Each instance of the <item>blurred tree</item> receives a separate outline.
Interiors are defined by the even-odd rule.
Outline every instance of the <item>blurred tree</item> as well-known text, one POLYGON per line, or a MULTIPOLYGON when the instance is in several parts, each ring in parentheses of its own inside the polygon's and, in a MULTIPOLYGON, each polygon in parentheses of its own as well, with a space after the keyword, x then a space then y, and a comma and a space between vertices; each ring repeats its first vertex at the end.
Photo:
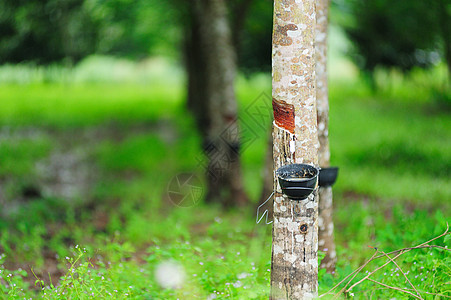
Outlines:
POLYGON ((205 94, 205 83, 207 78, 206 63, 205 57, 206 57, 205 49, 202 44, 202 38, 200 30, 201 24, 201 14, 197 6, 198 5, 189 5, 185 11, 189 13, 184 15, 184 32, 184 59, 187 76, 187 106, 194 116, 199 130, 203 139, 203 144, 207 143, 208 130, 210 123, 211 117, 208 113, 208 97, 206 92, 205 94))
MULTIPOLYGON (((239 67, 246 72, 261 71, 267 71, 271 69, 271 43, 272 21, 272 0, 231 0, 226 2, 225 21, 231 24, 229 29, 233 46, 232 48, 227 47, 234 59, 227 62, 224 55, 219 55, 217 59, 223 60, 235 69, 238 61, 239 67)), ((202 31, 202 21, 204 17, 197 6, 192 4, 197 1, 191 1, 171 0, 180 10, 188 12, 181 18, 185 24, 184 53, 185 62, 188 78, 188 89, 187 104, 189 109, 193 114, 204 141, 204 147, 207 153, 216 147, 209 132, 212 127, 213 120, 219 120, 225 116, 219 118, 211 113, 211 106, 216 104, 212 101, 211 94, 206 90, 207 84, 211 79, 212 75, 209 71, 209 62, 208 58, 211 54, 210 48, 206 46, 202 31)), ((222 189, 231 189, 235 195, 235 202, 246 202, 239 199, 247 199, 242 191, 241 175, 239 175, 240 166, 238 152, 240 140, 238 134, 237 116, 235 111, 227 117, 234 122, 224 122, 221 127, 225 135, 227 131, 235 130, 235 139, 226 142, 235 149, 237 158, 236 163, 229 165, 224 171, 238 174, 233 180, 235 187, 229 185, 231 181, 224 181, 222 189), (234 171, 227 169, 235 167, 234 171)), ((207 201, 211 201, 223 192, 211 183, 207 201)), ((211 167, 208 172, 210 177, 217 177, 211 167)), ((234 94, 228 101, 235 103, 234 94)), ((272 186, 272 174, 269 178, 270 183, 267 187, 272 186)), ((221 168, 215 172, 222 172, 221 168)), ((226 114, 226 110, 221 113, 226 114)))
MULTIPOLYGON (((323 168, 329 167, 330 163, 330 151, 328 135, 329 131, 329 104, 328 89, 327 66, 327 36, 328 22, 329 0, 316 0, 316 13, 317 17, 316 28, 315 50, 316 60, 316 77, 317 83, 316 87, 317 109, 318 131, 318 138, 320 145, 318 152, 319 165, 323 168)), ((318 244, 320 250, 325 252, 325 256, 321 262, 321 267, 326 269, 330 274, 335 270, 336 256, 334 237, 333 206, 332 187, 320 187, 319 192, 319 217, 318 221, 319 231, 319 239, 318 244)))
POLYGON ((442 57, 446 62, 451 73, 451 2, 447 0, 436 0, 432 1, 414 0, 407 1, 397 0, 349 0, 345 2, 348 6, 352 21, 343 24, 350 38, 354 43, 355 49, 353 56, 360 67, 371 74, 377 66, 390 67, 397 67, 404 71, 416 66, 427 67, 436 62, 442 57))
POLYGON ((187 28, 187 38, 185 42, 186 65, 188 76, 188 106, 193 112, 196 118, 198 126, 204 138, 205 151, 208 158, 207 169, 207 177, 208 187, 207 202, 220 202, 227 206, 240 205, 245 204, 248 200, 243 187, 239 149, 240 145, 240 134, 237 113, 237 106, 234 86, 236 69, 236 54, 233 42, 230 24, 228 18, 228 9, 224 0, 193 0, 190 9, 189 24, 187 28))
MULTIPOLYGON (((227 3, 227 14, 231 29, 232 39, 237 58, 237 64, 241 71, 247 74, 261 71, 270 72, 271 68, 271 45, 272 23, 272 0, 229 0, 227 3)), ((196 33, 196 21, 189 16, 193 15, 192 5, 188 5, 190 1, 171 0, 178 7, 179 11, 185 12, 184 16, 180 18, 185 29, 184 33, 185 49, 185 58, 189 57, 192 61, 195 59, 192 55, 200 53, 201 49, 189 49, 185 47, 190 45, 190 41, 192 34, 196 33)), ((192 48, 196 46, 189 46, 192 48)))
MULTIPOLYGON (((204 139, 207 137, 207 129, 209 126, 211 118, 207 112, 208 104, 208 99, 206 93, 204 93, 204 86, 207 79, 206 66, 206 55, 205 48, 202 43, 200 30, 201 26, 200 20, 202 16, 195 5, 189 5, 190 2, 177 0, 172 0, 174 5, 177 6, 182 13, 181 19, 184 27, 184 59, 188 77, 187 98, 187 105, 194 115, 199 129, 204 139)), ((228 3, 226 15, 229 24, 233 24, 229 28, 233 45, 234 64, 238 64, 238 58, 242 42, 248 35, 243 34, 244 28, 247 18, 247 14, 253 2, 263 2, 254 0, 234 0, 226 2, 228 3)), ((269 19, 270 24, 268 34, 266 40, 269 41, 268 47, 270 48, 271 19, 269 19)), ((270 65, 270 50, 267 50, 268 54, 266 63, 270 65)), ((269 8, 272 4, 267 0, 262 1, 267 2, 269 8)), ((246 68, 246 60, 241 64, 246 68)))

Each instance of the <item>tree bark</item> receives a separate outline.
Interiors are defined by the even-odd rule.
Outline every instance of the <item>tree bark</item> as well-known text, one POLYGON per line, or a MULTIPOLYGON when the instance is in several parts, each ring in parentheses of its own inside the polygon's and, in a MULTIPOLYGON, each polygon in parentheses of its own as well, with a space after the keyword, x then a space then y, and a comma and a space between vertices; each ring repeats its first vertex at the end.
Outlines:
MULTIPOLYGON (((317 103, 318 134, 320 146, 318 154, 319 156, 319 165, 322 167, 329 167, 330 163, 330 152, 328 134, 329 112, 328 89, 327 66, 327 39, 328 17, 329 0, 317 0, 316 5, 317 20, 316 27, 315 53, 316 57, 316 75, 317 85, 316 89, 317 103)), ((333 206, 332 187, 321 187, 319 191, 319 249, 327 253, 321 263, 321 267, 326 269, 330 274, 335 269, 336 257, 334 238, 333 211, 333 206)))
POLYGON ((230 28, 227 17, 227 8, 224 0, 197 0, 196 5, 199 12, 200 36, 205 63, 205 86, 202 92, 206 94, 207 102, 207 112, 209 116, 209 125, 206 131, 208 139, 204 147, 208 158, 207 171, 207 181, 208 185, 207 202, 221 202, 224 206, 244 205, 248 200, 244 191, 241 172, 240 153, 240 133, 237 115, 237 105, 234 86, 236 67, 236 58, 232 43, 230 28))
MULTIPOLYGON (((273 49, 272 53, 273 61, 273 101, 274 117, 273 130, 274 152, 274 171, 284 165, 294 163, 307 163, 318 166, 318 146, 316 95, 315 86, 316 82, 315 71, 314 43, 316 19, 315 0, 275 0, 274 8, 273 49)), ((312 299, 317 297, 318 283, 318 262, 317 258, 318 240, 318 197, 316 192, 312 193, 306 200, 298 201, 289 200, 282 192, 274 173, 274 213, 272 259, 271 270, 271 299, 312 299)))

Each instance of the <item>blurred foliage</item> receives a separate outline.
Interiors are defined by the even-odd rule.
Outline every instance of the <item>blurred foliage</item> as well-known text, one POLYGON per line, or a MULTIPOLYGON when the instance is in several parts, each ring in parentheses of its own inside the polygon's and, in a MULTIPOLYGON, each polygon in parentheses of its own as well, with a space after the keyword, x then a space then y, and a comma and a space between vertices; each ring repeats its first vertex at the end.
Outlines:
POLYGON ((271 72, 271 66, 272 37, 273 0, 254 0, 251 5, 249 14, 246 19, 242 34, 240 36, 240 46, 238 50, 239 66, 244 72, 249 73, 260 71, 271 72))
POLYGON ((76 61, 95 50, 95 43, 98 37, 96 21, 91 17, 82 0, 70 0, 66 1, 50 0, 41 1, 35 0, 6 0, 0 2, 0 63, 10 62, 33 61, 40 63, 59 61, 65 58, 76 61))
POLYGON ((176 7, 172 6, 170 1, 146 0, 84 0, 88 11, 97 24, 98 36, 96 51, 97 53, 110 54, 140 58, 155 54, 160 54, 173 55, 176 48, 181 37, 179 25, 179 13, 176 7))
POLYGON ((377 66, 390 67, 397 67, 404 71, 416 66, 423 67, 428 67, 441 60, 451 62, 450 52, 451 34, 451 2, 444 0, 436 0, 432 1, 414 0, 409 1, 395 0, 334 0, 333 7, 345 14, 337 19, 340 25, 344 26, 347 33, 354 45, 352 56, 359 67, 366 71, 373 72, 377 66))
MULTIPOLYGON (((8 63, 29 62, 44 64, 55 62, 75 63, 91 54, 107 54, 138 59, 153 55, 175 56, 180 57, 181 43, 184 38, 183 34, 190 22, 190 2, 177 0, 166 1, 148 0, 71 0, 67 1, 49 0, 40 1, 6 0, 0 3, 0 64, 8 63)), ((247 71, 270 71, 271 64, 272 0, 235 0, 228 1, 229 17, 240 66, 247 71)))
POLYGON ((70 0, 66 1, 50 0, 17 0, 5 0, 0 3, 0 63, 31 61, 39 64, 65 61, 70 63, 78 61, 91 53, 110 54, 139 58, 163 52, 167 55, 174 54, 179 38, 180 40, 178 23, 170 20, 176 19, 176 10, 167 1, 145 0, 136 1, 118 0, 70 0))
MULTIPOLYGON (((70 0, 66 1, 48 0, 16 0, 5 0, 0 3, 0 63, 31 61, 39 64, 64 61, 69 63, 76 62, 91 54, 109 54, 137 59, 156 54, 181 58, 181 45, 189 27, 192 2, 177 0, 166 1, 148 0, 70 0)), ((451 32, 451 4, 443 0, 426 1, 418 0, 407 1, 371 0, 333 0, 331 4, 331 22, 344 27, 353 44, 351 54, 358 66, 371 73, 378 67, 396 67, 402 70, 408 70, 415 66, 428 67, 442 60, 450 62, 451 32)), ((240 67, 245 73, 271 70, 271 41, 273 4, 271 0, 235 0, 227 2, 229 10, 229 18, 240 67)))

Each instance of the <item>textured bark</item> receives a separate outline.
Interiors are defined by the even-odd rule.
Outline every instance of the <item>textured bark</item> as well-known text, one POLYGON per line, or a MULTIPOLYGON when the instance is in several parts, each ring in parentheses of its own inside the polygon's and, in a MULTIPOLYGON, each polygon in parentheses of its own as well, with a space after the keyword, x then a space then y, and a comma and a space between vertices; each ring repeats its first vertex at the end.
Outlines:
MULTIPOLYGON (((315 51, 316 59, 316 75, 317 85, 316 89, 317 101, 318 123, 318 135, 320 144, 319 153, 319 164, 322 168, 330 166, 330 152, 328 134, 329 112, 328 89, 327 66, 327 37, 329 0, 317 0, 316 5, 317 18, 316 29, 315 51)), ((334 238, 332 187, 325 187, 319 189, 319 249, 326 252, 326 256, 321 263, 321 267, 330 272, 335 271, 336 255, 334 238)))
POLYGON ((224 0, 197 0, 195 4, 199 13, 201 44, 203 48, 206 75, 204 92, 208 100, 209 126, 207 130, 208 141, 205 146, 206 153, 208 157, 207 175, 208 189, 207 202, 221 202, 226 206, 241 205, 247 202, 242 183, 241 166, 239 153, 240 143, 240 135, 237 117, 237 106, 234 87, 236 59, 232 43, 230 29, 227 18, 227 8, 224 0))
MULTIPOLYGON (((284 165, 294 163, 307 163, 318 166, 318 146, 316 95, 315 87, 316 81, 315 74, 314 45, 316 16, 315 7, 315 0, 276 0, 274 4, 273 55, 273 104, 275 120, 273 124, 274 160, 274 171, 284 165)), ((311 299, 317 297, 318 281, 318 262, 317 258, 318 240, 318 198, 316 193, 312 193, 306 200, 298 201, 292 201, 282 194, 274 173, 274 213, 272 259, 271 270, 271 299, 311 299)))

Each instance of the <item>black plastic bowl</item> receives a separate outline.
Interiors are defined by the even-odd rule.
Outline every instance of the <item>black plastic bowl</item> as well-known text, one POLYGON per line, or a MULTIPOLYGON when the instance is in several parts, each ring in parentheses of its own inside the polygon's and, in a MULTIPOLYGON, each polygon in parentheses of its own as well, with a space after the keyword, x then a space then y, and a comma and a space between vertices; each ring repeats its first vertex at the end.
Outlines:
POLYGON ((332 186, 336 181, 338 174, 339 167, 329 167, 327 168, 321 168, 320 172, 319 173, 319 186, 324 187, 332 186))
POLYGON ((293 200, 303 200, 307 198, 313 191, 317 187, 318 179, 318 174, 319 172, 317 168, 311 165, 305 164, 292 164, 281 167, 275 172, 278 177, 279 184, 281 188, 283 193, 293 200))

